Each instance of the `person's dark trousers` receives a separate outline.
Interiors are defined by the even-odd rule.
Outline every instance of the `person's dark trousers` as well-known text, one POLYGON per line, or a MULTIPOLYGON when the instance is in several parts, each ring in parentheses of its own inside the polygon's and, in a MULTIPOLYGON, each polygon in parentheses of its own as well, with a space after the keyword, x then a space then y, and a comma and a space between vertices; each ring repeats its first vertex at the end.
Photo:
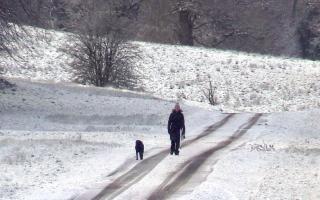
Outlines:
POLYGON ((176 138, 175 140, 171 140, 171 154, 175 153, 175 155, 179 155, 180 140, 180 139, 177 140, 176 138))
POLYGON ((142 141, 138 140, 136 140, 135 151, 136 149, 136 160, 138 160, 138 153, 141 161, 142 159, 143 161, 144 146, 142 141))
POLYGON ((138 157, 140 157, 140 160, 143 160, 143 152, 140 152, 136 151, 136 160, 138 160, 138 157), (138 155, 139 155, 139 156, 138 156, 138 155))

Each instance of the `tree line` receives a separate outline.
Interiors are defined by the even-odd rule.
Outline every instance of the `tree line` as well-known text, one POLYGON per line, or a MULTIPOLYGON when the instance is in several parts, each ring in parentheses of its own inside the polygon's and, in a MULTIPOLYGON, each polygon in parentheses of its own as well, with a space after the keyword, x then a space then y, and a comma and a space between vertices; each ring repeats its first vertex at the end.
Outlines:
POLYGON ((67 47, 67 51, 74 59, 72 66, 75 70, 76 80, 82 83, 103 86, 111 84, 121 87, 133 87, 137 82, 137 75, 134 71, 136 60, 139 56, 138 48, 129 40, 137 40, 194 46, 202 46, 269 54, 298 56, 313 59, 320 59, 320 33, 319 26, 320 8, 318 3, 313 3, 307 0, 261 0, 255 1, 245 0, 113 0, 0 0, 0 51, 4 51, 10 54, 15 42, 21 39, 21 34, 24 30, 22 25, 28 25, 51 29, 69 31, 74 33, 74 44, 67 47))
MULTIPOLYGON (((212 47, 267 54, 303 57, 314 59, 315 58, 310 51, 315 51, 314 44, 308 45, 308 39, 312 44, 316 40, 308 38, 310 34, 306 33, 311 24, 307 25, 306 20, 310 19, 310 15, 315 16, 319 9, 317 1, 301 0, 259 0, 255 1, 247 0, 128 0, 91 0, 87 1, 81 0, 2 0, 1 7, 6 10, 14 11, 15 16, 6 16, 22 23, 45 28, 58 29, 69 31, 79 31, 78 20, 86 5, 94 4, 98 7, 111 9, 119 16, 127 18, 128 24, 134 24, 134 26, 129 26, 126 30, 130 39, 154 42, 212 47)), ((313 20, 313 24, 318 22, 313 20)))

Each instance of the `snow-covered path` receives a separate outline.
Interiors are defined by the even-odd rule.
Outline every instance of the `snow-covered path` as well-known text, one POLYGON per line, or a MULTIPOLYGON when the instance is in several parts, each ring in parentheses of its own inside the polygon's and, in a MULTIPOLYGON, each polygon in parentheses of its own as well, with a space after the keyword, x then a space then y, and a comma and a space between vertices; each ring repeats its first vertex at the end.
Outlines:
MULTIPOLYGON (((114 198, 138 182, 142 179, 162 161, 169 153, 169 149, 167 148, 158 153, 146 158, 141 162, 136 165, 131 169, 122 175, 117 178, 99 191, 99 188, 93 189, 87 193, 79 196, 75 199, 77 200, 92 199, 96 200, 101 199, 112 199, 114 198), (96 195, 95 192, 99 192, 96 195)), ((184 148, 207 136, 215 131, 227 123, 235 114, 229 114, 219 121, 210 126, 199 135, 191 140, 188 140, 182 143, 183 148, 184 148)))
POLYGON ((238 114, 228 120, 227 123, 223 124, 215 129, 208 131, 211 133, 189 145, 182 148, 181 153, 179 157, 173 156, 168 156, 151 171, 148 174, 144 179, 136 183, 130 188, 114 198, 113 196, 108 196, 100 199, 114 199, 118 200, 133 199, 148 199, 152 200, 157 199, 167 199, 171 198, 176 199, 184 195, 190 194, 194 187, 201 184, 210 173, 210 171, 203 168, 212 168, 214 163, 212 159, 212 154, 227 149, 227 150, 221 153, 221 156, 230 150, 228 146, 239 139, 251 126, 255 124, 260 117, 260 115, 248 114, 238 114))
MULTIPOLYGON (((179 192, 177 195, 177 190, 184 195, 190 193, 190 189, 196 186, 201 184, 204 180, 200 181, 209 175, 211 171, 199 171, 202 166, 210 159, 213 154, 227 147, 234 142, 242 137, 253 125, 257 123, 262 114, 256 114, 238 128, 238 130, 225 140, 221 141, 216 145, 192 157, 180 165, 180 169, 174 174, 167 176, 166 180, 154 191, 152 193, 147 199, 149 200, 160 199, 176 199, 179 197, 179 192), (183 187, 183 186, 189 183, 188 187, 183 187), (199 175, 201 179, 199 181, 199 175)), ((215 162, 207 163, 207 167, 211 167, 215 162)))
MULTIPOLYGON (((202 170, 205 168, 211 168, 216 161, 217 157, 212 160, 212 155, 226 148, 241 138, 260 118, 261 114, 252 115, 246 114, 239 115, 236 118, 234 114, 229 114, 221 120, 210 126, 196 137, 186 141, 182 145, 183 147, 182 154, 174 160, 170 158, 168 149, 163 150, 139 163, 125 173, 118 176, 115 180, 103 187, 98 188, 94 188, 74 199, 79 200, 86 200, 115 199, 119 200, 126 199, 146 199, 150 200, 159 199, 176 199, 191 192, 194 187, 201 184, 210 173, 210 170, 202 170)), ((230 151, 230 147, 225 151, 230 151)))

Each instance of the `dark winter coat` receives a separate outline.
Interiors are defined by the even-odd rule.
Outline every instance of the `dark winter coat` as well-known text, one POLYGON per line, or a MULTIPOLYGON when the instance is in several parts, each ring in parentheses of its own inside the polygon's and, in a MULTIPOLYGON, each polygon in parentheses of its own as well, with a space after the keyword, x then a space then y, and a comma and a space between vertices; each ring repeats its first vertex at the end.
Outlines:
POLYGON ((136 140, 135 148, 136 152, 140 152, 143 153, 144 151, 144 145, 142 141, 138 140, 136 140))
POLYGON ((184 116, 181 110, 179 111, 173 110, 171 114, 170 115, 168 122, 168 132, 170 135, 170 139, 173 140, 180 140, 180 132, 182 129, 182 135, 184 138, 185 134, 185 125, 184 116))

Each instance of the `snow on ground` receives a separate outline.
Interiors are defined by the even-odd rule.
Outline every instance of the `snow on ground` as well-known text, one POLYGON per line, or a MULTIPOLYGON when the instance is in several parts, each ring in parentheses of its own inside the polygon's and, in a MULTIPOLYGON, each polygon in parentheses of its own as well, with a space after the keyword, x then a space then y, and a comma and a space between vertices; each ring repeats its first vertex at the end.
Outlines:
MULTIPOLYGON (((191 186, 181 191, 176 191, 177 194, 168 199, 191 200, 222 200, 273 199, 290 200, 294 199, 301 200, 315 200, 320 198, 320 180, 319 176, 320 172, 320 137, 319 133, 320 127, 316 120, 320 117, 320 110, 313 111, 288 113, 279 113, 263 116, 254 127, 238 140, 234 141, 231 145, 214 153, 207 165, 208 170, 204 167, 200 168, 193 174, 190 182, 191 186), (204 171, 209 171, 209 175, 204 178, 203 182, 197 182, 202 176, 204 171)), ((248 119, 248 114, 240 114, 230 120, 227 125, 217 130, 214 134, 195 144, 187 147, 183 147, 179 157, 172 156, 168 156, 160 163, 144 178, 115 198, 118 200, 124 200, 129 198, 138 199, 147 199, 151 192, 157 191, 157 189, 163 182, 168 181, 164 186, 171 183, 172 179, 167 179, 174 176, 183 170, 184 165, 189 158, 215 146, 219 141, 223 141, 228 137, 242 124, 248 119)), ((182 188, 188 187, 189 182, 177 182, 176 184, 182 184, 182 188)))
POLYGON ((218 162, 213 166, 213 172, 207 177, 206 181, 194 189, 193 193, 187 196, 182 196, 181 199, 193 200, 215 199, 219 200, 226 199, 274 199, 289 200, 296 199, 303 200, 308 199, 313 200, 320 199, 320 137, 319 133, 320 127, 318 121, 320 114, 319 110, 305 112, 283 113, 271 114, 260 120, 260 125, 254 127, 245 135, 247 142, 220 158, 218 162))
MULTIPOLYGON (((224 126, 213 133, 200 140, 189 146, 182 146, 179 157, 173 156, 168 156, 160 163, 142 180, 138 182, 127 190, 118 196, 115 200, 125 200, 130 198, 135 199, 147 199, 152 191, 156 191, 157 187, 163 183, 169 177, 173 177, 181 171, 186 165, 180 166, 184 163, 191 158, 205 151, 210 148, 214 147, 218 142, 224 140, 235 132, 241 124, 245 123, 252 114, 240 114, 230 119, 227 126, 224 126)), ((213 199, 209 197, 212 197, 204 193, 201 194, 206 198, 203 199, 213 199)), ((193 176, 201 176, 198 170, 193 176)), ((224 196, 226 200, 229 199, 228 196, 224 196)), ((181 183, 176 184, 185 184, 185 182, 181 183)), ((157 199, 156 197, 153 199, 157 199)), ((175 199, 174 197, 171 199, 175 199)), ((171 181, 167 182, 170 183, 171 181)))
MULTIPOLYGON (((29 48, 22 48, 15 53, 19 55, 18 62, 13 62, 12 58, 1 55, 0 65, 5 67, 8 80, 17 86, 0 91, 0 199, 40 199, 68 199, 96 185, 110 181, 109 174, 123 163, 129 167, 135 164, 134 156, 134 141, 141 138, 146 146, 146 156, 151 155, 168 146, 168 137, 166 131, 167 118, 174 103, 163 99, 183 99, 183 108, 187 123, 187 137, 195 136, 205 127, 221 118, 220 114, 198 107, 204 100, 202 90, 207 86, 209 77, 217 88, 216 93, 219 103, 217 108, 227 111, 251 111, 262 112, 306 110, 319 107, 319 89, 320 63, 304 60, 280 58, 250 54, 221 51, 210 49, 164 45, 136 42, 142 50, 142 58, 139 62, 139 69, 143 74, 142 81, 145 91, 159 98, 137 92, 123 91, 107 88, 96 88, 72 84, 72 72, 68 64, 72 60, 61 50, 68 41, 65 32, 41 31, 40 37, 32 30, 33 37, 25 41, 29 48)), ((236 148, 217 156, 218 161, 206 181, 195 187, 193 193, 180 197, 183 199, 320 199, 319 185, 320 181, 319 134, 319 109, 301 112, 272 113, 263 117, 244 137, 236 148)), ((167 165, 176 166, 180 161, 169 157, 161 165, 165 170, 167 165)), ((213 143, 232 133, 225 128, 213 143)))
POLYGON ((270 112, 278 111, 301 110, 312 108, 320 107, 319 94, 320 63, 304 60, 280 58, 250 54, 215 50, 211 49, 141 43, 140 44, 143 54, 143 58, 140 63, 141 68, 147 77, 144 81, 145 85, 147 91, 153 91, 156 95, 174 98, 177 96, 191 100, 201 102, 206 101, 202 92, 209 87, 209 79, 211 79, 213 85, 216 89, 215 94, 222 110, 237 111, 270 112))
MULTIPOLYGON (((227 111, 243 111, 264 112, 304 110, 310 108, 319 108, 320 104, 319 96, 320 87, 319 83, 320 73, 320 63, 306 60, 284 58, 217 50, 213 49, 199 48, 170 45, 164 45, 140 42, 133 42, 140 47, 142 53, 141 58, 138 62, 138 70, 142 76, 142 86, 146 91, 162 98, 169 98, 174 99, 179 98, 206 103, 203 92, 208 86, 208 80, 211 79, 216 90, 216 96, 219 103, 218 108, 227 111)), ((14 53, 21 57, 19 65, 9 57, 3 57, 0 64, 6 68, 6 77, 16 77, 34 80, 47 80, 57 82, 72 82, 72 70, 68 64, 73 60, 63 51, 64 45, 70 42, 66 33, 53 31, 44 31, 40 29, 30 29, 31 39, 26 39, 26 43, 29 49, 23 48, 14 53)))
POLYGON ((5 53, 1 55, 0 64, 5 70, 5 76, 35 80, 46 80, 56 82, 66 81, 70 83, 71 79, 72 71, 68 65, 68 63, 72 61, 68 55, 64 52, 64 45, 68 43, 68 34, 61 32, 49 31, 42 29, 27 27, 26 28, 27 33, 22 36, 23 38, 20 43, 21 43, 12 54, 16 56, 13 58, 5 53))
MULTIPOLYGON (((28 199, 32 200, 67 199, 81 192, 95 184, 109 180, 105 177, 123 163, 129 160, 128 167, 135 163, 134 143, 137 138, 144 141, 147 156, 159 151, 159 148, 167 147, 169 143, 166 127, 167 118, 170 113, 174 103, 143 94, 126 91, 85 87, 72 84, 61 84, 37 83, 16 79, 9 80, 15 87, 1 91, 0 118, 0 199, 28 199)), ((219 114, 190 106, 182 105, 188 122, 187 127, 187 137, 197 134, 200 129, 213 122, 219 114)))

